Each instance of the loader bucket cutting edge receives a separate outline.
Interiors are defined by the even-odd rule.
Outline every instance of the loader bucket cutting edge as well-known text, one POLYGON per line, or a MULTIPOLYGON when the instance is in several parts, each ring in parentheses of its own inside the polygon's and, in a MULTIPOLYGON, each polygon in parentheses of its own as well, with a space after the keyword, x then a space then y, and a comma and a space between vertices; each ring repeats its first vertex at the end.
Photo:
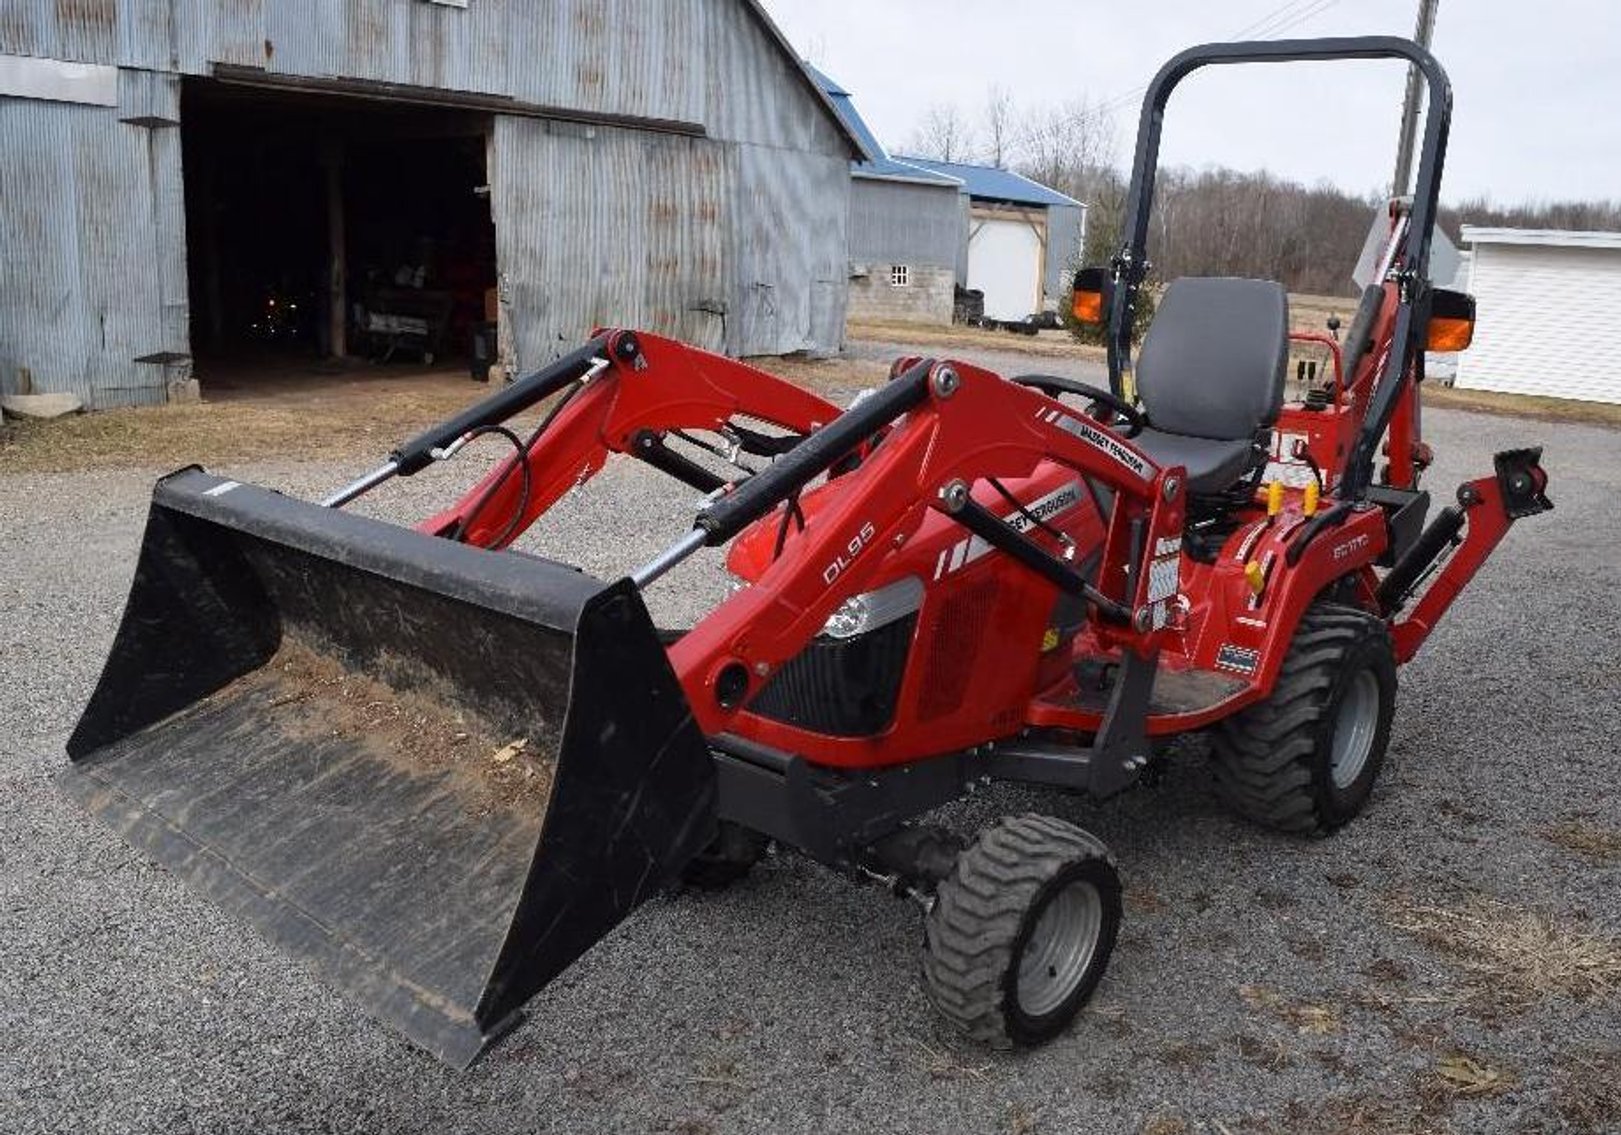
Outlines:
POLYGON ((124 618, 99 683, 69 742, 63 789, 202 894, 246 921, 290 954, 308 960, 371 1011, 447 1063, 464 1067, 516 1020, 517 1009, 693 857, 715 834, 715 779, 708 751, 638 593, 627 580, 609 586, 565 566, 515 554, 486 552, 187 469, 158 482, 124 618))

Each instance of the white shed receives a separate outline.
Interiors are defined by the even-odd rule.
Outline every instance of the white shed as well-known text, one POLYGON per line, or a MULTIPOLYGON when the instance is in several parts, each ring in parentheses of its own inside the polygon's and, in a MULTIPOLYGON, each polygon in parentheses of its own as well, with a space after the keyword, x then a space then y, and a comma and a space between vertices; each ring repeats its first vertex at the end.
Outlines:
POLYGON ((1621 377, 1608 362, 1621 353, 1621 233, 1487 228, 1464 225, 1461 238, 1474 249, 1468 287, 1477 300, 1477 324, 1472 347, 1458 358, 1455 386, 1462 388, 1621 404, 1621 377))

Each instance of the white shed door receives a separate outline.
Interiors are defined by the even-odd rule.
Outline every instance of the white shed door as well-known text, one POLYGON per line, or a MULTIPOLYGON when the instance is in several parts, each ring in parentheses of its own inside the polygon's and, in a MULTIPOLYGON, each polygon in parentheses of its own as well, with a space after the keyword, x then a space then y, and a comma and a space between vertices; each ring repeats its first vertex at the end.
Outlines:
POLYGON ((1621 351, 1621 249, 1480 244, 1475 249, 1469 287, 1477 301, 1477 323, 1472 346, 1458 357, 1457 387, 1621 404, 1621 376, 1611 364, 1621 351))
POLYGON ((981 290, 984 295, 984 315, 999 320, 1020 320, 1040 310, 1042 255, 1041 241, 1034 227, 1023 220, 974 220, 968 255, 968 288, 981 290))

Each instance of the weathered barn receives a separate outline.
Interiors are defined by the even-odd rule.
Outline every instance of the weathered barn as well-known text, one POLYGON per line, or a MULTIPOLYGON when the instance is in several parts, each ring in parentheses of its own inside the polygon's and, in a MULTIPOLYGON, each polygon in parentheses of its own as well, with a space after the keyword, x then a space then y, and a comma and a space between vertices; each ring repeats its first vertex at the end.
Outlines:
POLYGON ((983 292, 984 314, 989 319, 1016 321, 1067 302, 1070 281, 1085 241, 1086 205, 1009 170, 973 164, 901 157, 902 162, 957 180, 968 205, 968 227, 961 272, 966 288, 983 292))
POLYGON ((73 391, 93 406, 152 403, 195 394, 197 379, 245 352, 366 353, 431 327, 434 346, 458 354, 497 314, 504 354, 519 369, 542 363, 600 323, 642 326, 738 355, 836 351, 843 336, 850 159, 866 155, 755 0, 5 0, 0 22, 0 391, 73 391))
POLYGON ((849 92, 830 77, 810 68, 848 130, 859 140, 869 157, 851 162, 849 311, 854 318, 950 323, 957 288, 982 291, 985 316, 1010 322, 1055 307, 1067 299, 1070 272, 1076 265, 1084 237, 1085 205, 1008 170, 986 166, 889 155, 862 119, 849 92))
POLYGON ((851 162, 849 233, 850 278, 849 311, 853 318, 940 323, 951 322, 955 289, 960 280, 968 207, 957 180, 891 158, 856 110, 850 93, 825 74, 810 68, 845 125, 859 139, 868 157, 851 162))
POLYGON ((1458 357, 1454 384, 1461 388, 1621 404, 1621 380, 1606 363, 1621 347, 1621 232, 1532 230, 1462 226, 1462 240, 1473 248, 1467 286, 1477 301, 1477 323, 1472 346, 1458 357))

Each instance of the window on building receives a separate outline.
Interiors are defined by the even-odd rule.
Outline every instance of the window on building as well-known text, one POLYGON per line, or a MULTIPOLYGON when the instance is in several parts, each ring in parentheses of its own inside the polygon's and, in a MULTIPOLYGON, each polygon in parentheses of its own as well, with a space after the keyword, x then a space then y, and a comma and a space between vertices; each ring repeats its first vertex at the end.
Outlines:
POLYGON ((910 282, 910 269, 908 265, 890 265, 890 281, 892 286, 900 287, 909 286, 910 282))

